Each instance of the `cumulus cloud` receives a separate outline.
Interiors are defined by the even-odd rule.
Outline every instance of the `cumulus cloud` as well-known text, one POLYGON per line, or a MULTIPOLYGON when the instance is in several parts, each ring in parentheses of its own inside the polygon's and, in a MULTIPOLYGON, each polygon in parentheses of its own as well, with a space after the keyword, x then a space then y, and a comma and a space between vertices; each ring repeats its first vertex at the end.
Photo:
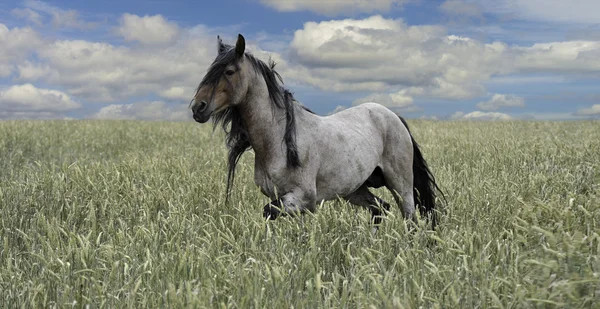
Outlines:
POLYGON ((508 46, 500 42, 486 44, 467 38, 448 35, 445 28, 438 26, 408 26, 400 20, 385 19, 379 15, 360 20, 350 19, 306 23, 303 29, 296 31, 290 46, 290 70, 294 78, 313 86, 323 89, 339 91, 380 91, 400 87, 408 88, 406 94, 456 99, 472 98, 486 93, 480 83, 488 79, 491 75, 504 73, 511 60, 507 55, 508 46))
POLYGON ((48 89, 40 89, 28 83, 23 85, 16 85, 0 91, 0 118, 61 118, 62 113, 80 108, 81 104, 75 101, 68 95, 60 91, 48 89))
POLYGON ((476 105, 480 110, 487 111, 492 111, 507 107, 525 107, 525 102, 524 98, 515 95, 495 94, 487 101, 481 102, 476 105))
MULTIPOLYGON (((400 20, 387 19, 377 15, 363 19, 347 19, 305 23, 303 28, 296 31, 280 70, 284 77, 327 91, 366 91, 381 94, 389 93, 399 88, 405 89, 405 96, 454 100, 464 100, 483 96, 487 93, 484 84, 493 77, 533 73, 554 74, 598 72, 600 68, 600 41, 575 41, 540 43, 529 46, 511 46, 499 41, 486 43, 470 38, 448 34, 446 28, 439 26, 408 26, 400 20)), ((512 98, 507 104, 520 105, 519 100, 512 98)))
POLYGON ((10 76, 15 69, 15 64, 27 58, 34 50, 42 45, 43 41, 37 32, 29 28, 16 28, 10 29, 0 22, 0 78, 10 76))
POLYGON ((563 42, 556 42, 535 44, 530 47, 515 47, 514 50, 516 56, 514 65, 516 70, 523 72, 554 72, 558 73, 591 72, 597 72, 600 68, 600 41, 567 41, 563 42))
POLYGON ((459 120, 509 120, 514 119, 509 115, 504 113, 494 112, 490 112, 474 111, 466 114, 459 111, 450 116, 450 119, 459 120))
POLYGON ((179 32, 179 28, 175 23, 167 21, 163 16, 159 15, 149 16, 147 15, 142 17, 140 16, 129 14, 125 14, 121 17, 120 26, 115 30, 127 41, 137 41, 143 44, 152 45, 158 45, 172 43, 176 38, 179 32))
MULTIPOLYGON (((567 75, 585 73, 596 74, 600 69, 600 41, 579 41, 551 42, 526 46, 510 46, 502 42, 483 42, 472 38, 452 35, 442 26, 430 25, 408 26, 402 20, 388 19, 381 16, 372 16, 364 19, 346 19, 307 23, 293 34, 293 38, 282 37, 282 43, 264 39, 264 33, 258 41, 247 36, 247 49, 259 58, 266 60, 270 55, 278 64, 277 69, 288 85, 308 85, 321 90, 371 93, 353 102, 378 101, 388 106, 408 109, 416 109, 414 102, 422 98, 461 100, 484 97, 487 92, 485 86, 490 79, 505 76, 518 76, 523 73, 567 75), (276 50, 264 50, 265 46, 276 50)), ((49 87, 58 87, 69 95, 88 102, 128 102, 134 96, 158 96, 165 100, 189 102, 197 85, 216 54, 216 33, 203 26, 183 28, 161 16, 140 16, 124 14, 116 30, 127 42, 121 46, 102 42, 62 39, 44 42, 36 32, 28 28, 8 28, 0 23, 0 77, 10 76, 15 72, 14 80, 23 83, 42 82, 49 87), (28 57, 35 50, 35 57, 28 57)), ((518 99, 504 95, 479 104, 480 113, 520 104, 518 99)), ((235 38, 224 39, 231 44, 235 38)))
POLYGON ((401 91, 394 93, 389 94, 385 93, 375 93, 362 98, 357 99, 353 103, 353 105, 358 105, 364 103, 371 102, 375 102, 391 108, 401 108, 405 110, 414 109, 413 100, 411 96, 407 95, 407 90, 401 90, 401 91))
POLYGON ((590 107, 580 109, 573 114, 573 115, 578 116, 600 116, 600 104, 595 104, 590 107))
POLYGON ((154 101, 152 102, 140 102, 129 104, 114 104, 104 107, 90 117, 94 119, 114 119, 147 120, 157 120, 176 121, 191 120, 191 113, 187 107, 182 105, 170 106, 162 101, 154 101))
MULTIPOLYGON (((216 55, 216 36, 208 35, 204 27, 186 29, 186 39, 177 41, 167 46, 141 46, 137 47, 117 46, 106 43, 77 40, 57 40, 38 49, 37 55, 41 62, 26 62, 19 66, 19 79, 25 81, 43 80, 52 85, 59 85, 66 88, 69 93, 90 101, 101 102, 110 102, 126 99, 127 97, 152 93, 162 93, 166 98, 183 99, 183 91, 178 88, 189 89, 195 87, 216 55)), ((188 93, 190 100, 193 93, 188 93)))
POLYGON ((260 2, 267 6, 282 12, 303 11, 310 11, 329 16, 347 13, 364 13, 387 12, 391 10, 394 6, 399 7, 411 0, 346 0, 342 1, 304 0, 260 0, 260 2))
POLYGON ((175 100, 190 100, 194 93, 194 92, 193 88, 189 87, 183 87, 176 86, 169 88, 159 92, 159 95, 164 98, 175 100))

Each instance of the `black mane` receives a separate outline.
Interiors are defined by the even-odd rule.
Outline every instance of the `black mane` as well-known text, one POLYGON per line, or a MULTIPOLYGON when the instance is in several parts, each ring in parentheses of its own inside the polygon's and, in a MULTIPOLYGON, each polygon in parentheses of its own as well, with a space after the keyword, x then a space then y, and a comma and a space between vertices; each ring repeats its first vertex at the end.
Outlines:
MULTIPOLYGON (((295 106, 299 105, 308 112, 313 113, 309 109, 296 102, 291 92, 282 86, 283 82, 282 78, 274 69, 276 64, 271 58, 267 64, 248 53, 245 53, 246 60, 250 61, 256 73, 263 77, 267 85, 270 101, 276 108, 285 109, 286 123, 283 141, 287 149, 287 166, 295 168, 301 166, 297 151, 296 137, 295 106)), ((214 123, 213 130, 220 123, 226 135, 226 142, 229 149, 228 161, 227 198, 229 197, 231 188, 233 184, 237 164, 243 153, 251 148, 248 131, 243 122, 242 110, 237 106, 231 106, 213 115, 214 123)), ((216 86, 223 75, 226 67, 231 63, 237 60, 237 56, 233 47, 219 42, 220 52, 198 87, 198 89, 205 85, 216 86)))

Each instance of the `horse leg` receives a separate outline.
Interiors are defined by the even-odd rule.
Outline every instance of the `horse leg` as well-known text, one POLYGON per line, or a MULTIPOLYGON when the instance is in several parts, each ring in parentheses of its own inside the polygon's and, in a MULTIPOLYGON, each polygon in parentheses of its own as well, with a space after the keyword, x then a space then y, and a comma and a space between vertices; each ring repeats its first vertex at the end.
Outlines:
POLYGON ((380 198, 371 193, 365 184, 358 189, 354 192, 344 197, 349 203, 366 208, 371 212, 373 225, 375 225, 372 231, 374 233, 376 232, 382 220, 382 212, 380 207, 382 207, 388 212, 391 205, 380 198))
POLYGON ((406 219, 412 219, 416 224, 417 220, 415 212, 415 206, 413 192, 413 174, 412 165, 404 168, 390 168, 384 169, 385 186, 392 194, 397 204, 402 210, 403 217, 406 219))
POLYGON ((281 215, 292 215, 302 214, 307 211, 314 212, 316 203, 315 193, 305 191, 297 189, 284 195, 279 199, 271 201, 270 203, 264 206, 263 215, 264 219, 268 218, 274 220, 281 215))

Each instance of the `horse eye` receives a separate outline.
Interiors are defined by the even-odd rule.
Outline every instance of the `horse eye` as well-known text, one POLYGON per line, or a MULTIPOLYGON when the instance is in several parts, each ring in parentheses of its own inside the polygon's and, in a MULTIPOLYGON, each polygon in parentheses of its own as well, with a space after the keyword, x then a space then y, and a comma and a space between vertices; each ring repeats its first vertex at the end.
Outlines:
POLYGON ((230 76, 234 74, 236 72, 233 70, 228 70, 224 73, 229 76, 230 76))

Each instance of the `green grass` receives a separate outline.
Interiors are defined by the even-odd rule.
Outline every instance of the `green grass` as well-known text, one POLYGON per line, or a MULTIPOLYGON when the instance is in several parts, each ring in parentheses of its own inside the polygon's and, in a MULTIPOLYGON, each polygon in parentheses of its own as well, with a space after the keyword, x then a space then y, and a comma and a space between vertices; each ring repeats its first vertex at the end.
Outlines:
MULTIPOLYGON (((396 207, 374 237, 370 235, 369 213, 340 201, 324 203, 317 213, 300 218, 283 218, 267 223, 262 219, 262 208, 268 201, 253 184, 253 153, 246 153, 240 165, 230 206, 224 203, 226 156, 222 132, 212 133, 210 125, 122 121, 0 121, 0 308, 104 307, 287 308, 347 307, 351 308, 600 308, 600 122, 455 122, 409 121, 413 132, 448 200, 438 231, 422 228, 410 235, 396 207)), ((377 190, 387 200, 392 201, 388 192, 377 190)))

